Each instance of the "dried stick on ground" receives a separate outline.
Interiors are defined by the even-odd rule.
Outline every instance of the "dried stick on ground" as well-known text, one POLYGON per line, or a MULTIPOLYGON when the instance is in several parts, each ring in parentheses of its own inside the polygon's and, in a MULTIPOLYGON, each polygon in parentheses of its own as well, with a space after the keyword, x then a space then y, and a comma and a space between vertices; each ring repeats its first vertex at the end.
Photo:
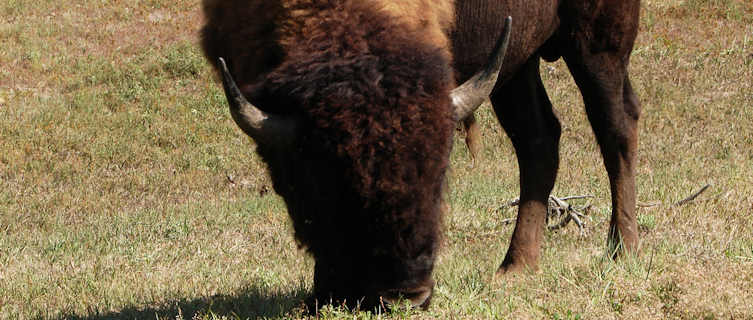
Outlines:
MULTIPOLYGON (((547 220, 561 217, 560 221, 555 225, 547 226, 548 230, 557 230, 566 226, 570 221, 574 221, 578 227, 581 235, 585 234, 586 223, 582 221, 589 217, 582 212, 587 213, 591 206, 590 205, 577 209, 565 201, 569 200, 591 198, 595 197, 592 195, 584 195, 568 196, 560 198, 550 195, 547 216, 547 220)), ((518 198, 511 201, 501 208, 518 206, 520 202, 518 198)), ((514 221, 514 219, 505 219, 502 223, 508 224, 514 221)))
MULTIPOLYGON (((671 207, 676 207, 684 205, 693 201, 701 194, 711 187, 711 184, 707 184, 689 196, 679 201, 672 204, 671 207)), ((660 201, 648 202, 642 202, 638 201, 636 204, 637 207, 641 208, 645 208, 657 206, 664 204, 660 201)))
POLYGON ((586 227, 584 220, 589 217, 580 211, 586 212, 590 209, 590 205, 579 209, 577 209, 563 200, 566 199, 579 199, 588 198, 594 196, 577 196, 565 197, 561 199, 554 196, 550 196, 549 201, 549 213, 548 218, 562 217, 559 223, 547 227, 551 231, 560 229, 566 226, 570 221, 574 221, 578 227, 581 235, 585 235, 586 227))
POLYGON ((688 203, 694 200, 702 193, 708 189, 708 188, 712 185, 708 184, 704 186, 701 189, 687 197, 675 203, 673 206, 680 206, 684 204, 688 203))
POLYGON ((652 202, 643 202, 637 201, 636 206, 638 207, 645 208, 658 206, 662 204, 662 203, 658 201, 652 202))

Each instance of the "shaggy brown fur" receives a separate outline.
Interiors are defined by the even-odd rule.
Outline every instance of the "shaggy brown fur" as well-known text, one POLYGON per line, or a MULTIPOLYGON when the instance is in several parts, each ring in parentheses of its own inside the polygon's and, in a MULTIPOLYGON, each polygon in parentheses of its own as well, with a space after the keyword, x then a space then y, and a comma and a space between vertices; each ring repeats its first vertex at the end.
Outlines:
POLYGON ((354 301, 365 297, 365 304, 376 304, 378 295, 421 297, 433 287, 431 276, 439 236, 441 188, 448 161, 452 128, 448 97, 455 77, 463 82, 483 66, 503 29, 504 17, 513 16, 516 26, 497 85, 490 98, 499 121, 511 139, 520 165, 521 203, 510 247, 498 273, 537 267, 548 199, 557 174, 560 125, 539 74, 539 60, 564 58, 580 90, 609 175, 613 210, 608 241, 615 253, 635 251, 639 247, 635 211, 635 164, 640 106, 628 77, 628 63, 638 26, 639 0, 536 0, 529 1, 461 0, 204 0, 207 24, 202 31, 202 46, 211 62, 221 56, 227 58, 244 94, 262 110, 294 117, 302 122, 295 147, 285 152, 260 142, 258 150, 268 164, 276 191, 285 199, 298 239, 315 257, 315 298, 354 301))
MULTIPOLYGON (((205 0, 203 6, 207 23, 202 30, 202 45, 208 57, 219 57, 221 52, 226 58, 233 58, 236 62, 231 68, 236 79, 246 93, 253 93, 254 89, 242 84, 260 81, 259 77, 280 63, 286 52, 299 46, 297 39, 316 36, 314 32, 324 32, 318 36, 326 35, 330 30, 317 30, 308 24, 315 23, 311 16, 318 7, 332 5, 332 1, 324 0, 279 0, 275 1, 253 0, 205 0)), ((454 23, 454 6, 451 0, 417 0, 405 1, 383 0, 352 0, 346 5, 360 7, 362 11, 368 11, 376 13, 395 27, 406 32, 411 32, 420 37, 421 42, 445 49, 449 56, 449 43, 447 36, 454 23)), ((361 28, 349 31, 357 32, 361 28)))
POLYGON ((288 1, 282 5, 271 5, 266 1, 206 1, 205 8, 208 22, 203 31, 203 47, 210 61, 220 56, 229 57, 235 77, 254 104, 270 112, 290 114, 303 122, 295 149, 283 154, 260 143, 259 151, 269 166, 276 190, 286 201, 298 240, 316 259, 314 295, 321 301, 361 302, 362 306, 377 305, 379 296, 422 294, 433 286, 431 274, 439 242, 441 192, 448 159, 452 127, 449 93, 454 84, 447 45, 426 36, 426 28, 435 28, 440 24, 406 24, 403 19, 395 19, 394 11, 377 1, 330 0, 326 1, 288 1), (264 9, 262 16, 250 12, 264 9))

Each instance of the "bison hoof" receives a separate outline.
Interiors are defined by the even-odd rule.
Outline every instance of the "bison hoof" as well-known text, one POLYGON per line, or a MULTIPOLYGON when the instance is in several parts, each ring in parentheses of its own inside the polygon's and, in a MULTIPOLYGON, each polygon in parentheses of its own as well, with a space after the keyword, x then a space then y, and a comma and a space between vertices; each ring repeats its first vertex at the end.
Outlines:
POLYGON ((503 263, 498 269, 494 276, 494 280, 498 280, 506 277, 513 276, 517 274, 526 273, 530 273, 538 271, 537 265, 531 265, 524 263, 509 263, 507 264, 503 263))

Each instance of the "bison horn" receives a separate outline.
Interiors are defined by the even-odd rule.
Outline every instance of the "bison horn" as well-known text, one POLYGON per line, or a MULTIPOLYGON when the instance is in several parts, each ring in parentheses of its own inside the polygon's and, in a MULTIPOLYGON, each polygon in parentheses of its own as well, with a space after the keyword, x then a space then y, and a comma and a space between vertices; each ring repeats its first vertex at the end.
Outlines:
POLYGON ((511 31, 511 17, 506 17, 504 31, 496 44, 493 52, 485 68, 477 73, 467 81, 453 90, 450 95, 454 110, 453 116, 457 120, 461 120, 472 114, 484 101, 490 94, 495 85, 506 54, 511 31))
POLYGON ((230 111, 233 118, 237 125, 248 135, 254 139, 257 143, 278 146, 283 146, 291 144, 294 138, 297 125, 295 119, 283 116, 269 114, 261 110, 249 102, 243 95, 236 84, 223 58, 219 58, 218 64, 220 66, 224 91, 230 107, 230 111))

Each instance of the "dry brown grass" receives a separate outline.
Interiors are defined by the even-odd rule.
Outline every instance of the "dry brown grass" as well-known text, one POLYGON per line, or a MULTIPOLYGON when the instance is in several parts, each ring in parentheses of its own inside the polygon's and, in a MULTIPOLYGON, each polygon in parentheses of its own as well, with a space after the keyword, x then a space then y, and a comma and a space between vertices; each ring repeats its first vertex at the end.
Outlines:
MULTIPOLYGON (((312 261, 295 247, 282 202, 269 191, 269 180, 250 143, 229 120, 220 89, 195 44, 201 20, 197 1, 109 1, 35 2, 11 0, 0 5, 0 319, 219 318, 301 318, 297 304, 309 292, 312 261)), ((517 196, 517 168, 513 150, 487 106, 481 113, 485 145, 483 158, 473 169, 462 146, 453 152, 448 198, 452 211, 445 219, 445 241, 436 272, 438 284, 433 307, 427 312, 400 310, 386 316, 329 310, 322 318, 698 319, 753 319, 753 144, 753 3, 746 0, 645 0, 640 33, 631 64, 633 83, 643 104, 638 175, 638 200, 662 205, 639 209, 643 255, 615 263, 603 258, 610 203, 606 175, 575 85, 561 62, 541 66, 547 87, 563 123, 561 169, 554 194, 594 194, 593 209, 588 235, 580 237, 574 226, 547 235, 540 272, 491 281, 513 229, 500 221, 514 216, 514 210, 498 208, 517 196), (694 202, 678 207, 670 206, 709 182, 713 186, 694 202)))

